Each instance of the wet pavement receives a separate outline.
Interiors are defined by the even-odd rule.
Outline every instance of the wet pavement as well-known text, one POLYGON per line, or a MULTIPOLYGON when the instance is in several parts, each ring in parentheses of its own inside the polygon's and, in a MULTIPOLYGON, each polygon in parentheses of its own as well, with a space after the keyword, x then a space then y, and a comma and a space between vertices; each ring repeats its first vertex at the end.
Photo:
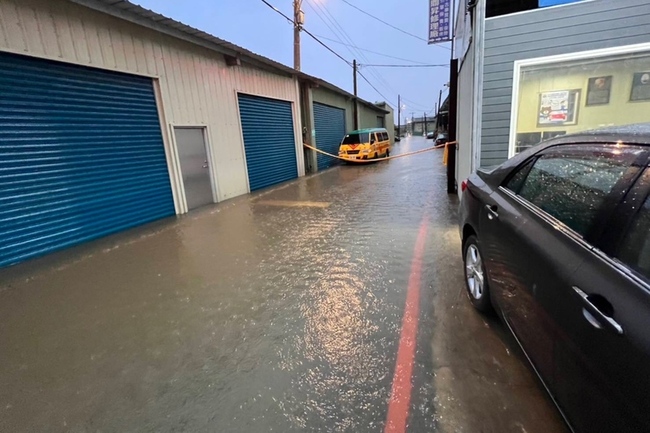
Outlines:
MULTIPOLYGON (((447 195, 442 153, 437 151, 375 164, 338 167, 268 191, 222 203, 0 271, 0 432, 383 432, 391 404, 406 417, 407 432, 564 432, 560 418, 499 321, 475 313, 465 298, 456 215, 458 200, 447 195), (398 349, 411 347, 401 336, 407 293, 418 285, 417 319, 409 401, 390 401, 393 383, 404 370, 396 367, 398 349), (418 235, 423 247, 420 279, 412 282, 418 235)), ((410 138, 394 145, 393 154, 420 149, 432 144, 421 138, 410 138)))

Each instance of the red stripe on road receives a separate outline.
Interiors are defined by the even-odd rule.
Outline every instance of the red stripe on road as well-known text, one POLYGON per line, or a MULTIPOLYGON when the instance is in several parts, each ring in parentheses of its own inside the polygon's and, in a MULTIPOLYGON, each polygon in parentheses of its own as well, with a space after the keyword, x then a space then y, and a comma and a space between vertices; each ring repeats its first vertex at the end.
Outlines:
POLYGON ((408 286, 405 309, 402 325, 396 364, 388 410, 387 420, 384 433, 405 433, 410 405, 412 385, 412 375, 415 353, 419 314, 419 303, 422 265, 428 227, 428 219, 426 214, 421 223, 415 246, 408 286))

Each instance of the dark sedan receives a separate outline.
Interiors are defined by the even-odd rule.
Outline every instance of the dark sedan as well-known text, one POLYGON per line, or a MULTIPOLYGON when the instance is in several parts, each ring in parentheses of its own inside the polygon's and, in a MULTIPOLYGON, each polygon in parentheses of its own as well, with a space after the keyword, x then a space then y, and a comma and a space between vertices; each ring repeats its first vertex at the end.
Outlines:
POLYGON ((515 337, 570 426, 577 432, 633 432, 650 431, 650 222, 650 128, 649 124, 596 131, 552 139, 522 153, 491 170, 480 170, 461 185, 460 227, 462 236, 467 292, 473 305, 480 311, 496 310, 515 337))
POLYGON ((447 143, 449 140, 448 134, 446 133, 441 133, 437 135, 435 143, 437 145, 441 145, 447 143))

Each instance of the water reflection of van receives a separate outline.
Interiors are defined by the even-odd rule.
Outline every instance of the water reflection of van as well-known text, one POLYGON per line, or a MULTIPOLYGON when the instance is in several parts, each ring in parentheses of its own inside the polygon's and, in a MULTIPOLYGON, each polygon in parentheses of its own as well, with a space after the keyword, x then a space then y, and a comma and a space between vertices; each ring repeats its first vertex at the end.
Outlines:
POLYGON ((339 156, 343 158, 352 159, 359 159, 366 160, 390 156, 390 137, 386 129, 382 128, 367 128, 353 131, 347 134, 343 139, 339 148, 339 156))

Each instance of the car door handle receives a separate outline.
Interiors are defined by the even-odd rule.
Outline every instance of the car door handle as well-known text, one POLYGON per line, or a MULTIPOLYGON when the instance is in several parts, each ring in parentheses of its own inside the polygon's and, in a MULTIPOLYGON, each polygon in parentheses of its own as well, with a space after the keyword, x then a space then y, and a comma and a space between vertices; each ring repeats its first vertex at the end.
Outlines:
MULTIPOLYGON (((600 324, 604 327, 614 332, 619 335, 624 335, 623 327, 611 317, 603 312, 602 310, 589 299, 589 295, 574 285, 572 288, 582 302, 584 309, 600 324)), ((593 326, 597 327, 588 317, 587 319, 593 326)))
POLYGON ((487 215, 489 220, 493 220, 498 218, 499 216, 497 209, 498 209, 496 205, 486 205, 485 207, 488 213, 487 215))

